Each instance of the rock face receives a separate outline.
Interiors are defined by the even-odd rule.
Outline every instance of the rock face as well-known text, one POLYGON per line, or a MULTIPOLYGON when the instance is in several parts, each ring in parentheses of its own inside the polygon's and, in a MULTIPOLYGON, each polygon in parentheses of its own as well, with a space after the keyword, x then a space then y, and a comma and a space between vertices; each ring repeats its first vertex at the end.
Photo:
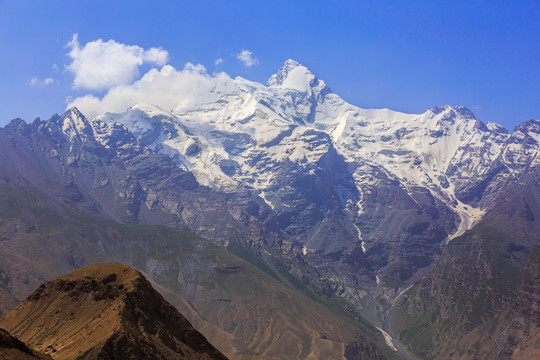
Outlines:
POLYGON ((128 266, 117 264, 96 264, 58 278, 41 286, 22 303, 0 320, 0 325, 31 346, 58 359, 209 359, 224 360, 227 358, 217 350, 198 332, 189 323, 176 309, 165 301, 142 275, 128 266))
MULTIPOLYGON (((30 185, 68 205, 120 222, 161 224, 184 229, 188 228, 204 235, 212 235, 216 242, 223 242, 227 239, 246 236, 241 231, 247 231, 244 227, 234 226, 241 219, 248 222, 257 220, 237 204, 231 197, 200 186, 192 174, 181 169, 167 156, 157 154, 140 144, 126 128, 118 124, 107 124, 99 121, 91 122, 73 108, 61 116, 54 116, 46 122, 37 121, 29 125, 17 119, 0 131, 0 147, 6 151, 6 157, 0 166, 0 170, 5 178, 16 183, 30 185), (223 220, 217 223, 213 220, 218 216, 223 220)), ((252 206, 252 212, 258 212, 259 205, 256 199, 252 206)), ((244 202, 254 201, 244 194, 244 202)))

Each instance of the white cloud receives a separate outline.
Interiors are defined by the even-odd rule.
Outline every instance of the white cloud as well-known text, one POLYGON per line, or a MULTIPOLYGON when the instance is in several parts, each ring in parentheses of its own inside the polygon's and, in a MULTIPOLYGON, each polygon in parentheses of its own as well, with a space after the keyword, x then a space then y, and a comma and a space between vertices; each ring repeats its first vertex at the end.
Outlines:
POLYGON ((73 83, 74 88, 83 88, 93 90, 101 90, 120 85, 124 85, 132 83, 138 75, 138 69, 144 62, 161 66, 167 62, 169 56, 167 51, 160 48, 151 48, 147 50, 135 45, 127 45, 111 40, 105 42, 100 39, 86 43, 82 48, 78 40, 78 34, 74 34, 72 40, 65 46, 70 49, 68 55, 72 61, 66 68, 75 75, 73 83))
POLYGON ((59 70, 58 66, 55 62, 54 64, 52 64, 51 68, 52 68, 54 72, 58 72, 59 70))
POLYGON ((253 55, 251 51, 243 49, 237 56, 237 60, 238 58, 245 66, 250 67, 254 65, 259 63, 258 59, 252 56, 253 55))
POLYGON ((189 72, 197 73, 202 74, 204 75, 206 72, 207 71, 205 67, 201 64, 193 64, 188 62, 188 63, 185 64, 184 69, 185 70, 189 72))
POLYGON ((160 48, 151 48, 148 50, 143 52, 143 57, 144 61, 151 63, 155 63, 157 65, 161 66, 165 64, 168 60, 169 55, 167 51, 160 48))
POLYGON ((178 113, 184 113, 203 104, 216 101, 220 95, 234 91, 234 84, 231 78, 225 73, 209 75, 203 65, 187 63, 183 70, 178 70, 169 65, 165 65, 160 69, 151 69, 138 80, 131 84, 114 86, 101 98, 91 95, 76 98, 70 101, 67 107, 75 106, 90 119, 106 112, 122 112, 135 104, 142 103, 156 105, 167 110, 173 110, 178 113))
POLYGON ((50 85, 54 83, 54 79, 49 77, 42 80, 41 80, 36 77, 32 77, 29 82, 30 85, 33 86, 39 86, 50 85))
POLYGON ((225 61, 221 58, 219 58, 215 60, 214 64, 217 66, 218 65, 220 65, 225 61))

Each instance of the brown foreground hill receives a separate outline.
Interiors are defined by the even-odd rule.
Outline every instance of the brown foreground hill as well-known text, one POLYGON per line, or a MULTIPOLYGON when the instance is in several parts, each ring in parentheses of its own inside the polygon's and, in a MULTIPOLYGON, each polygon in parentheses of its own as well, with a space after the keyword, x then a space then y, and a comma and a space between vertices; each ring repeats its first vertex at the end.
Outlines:
POLYGON ((145 359, 168 360, 177 359, 226 360, 227 358, 210 344, 178 311, 163 298, 139 272, 124 264, 98 264, 86 267, 42 285, 24 301, 0 320, 0 328, 4 328, 31 348, 49 355, 54 359, 116 359, 141 360, 145 359))

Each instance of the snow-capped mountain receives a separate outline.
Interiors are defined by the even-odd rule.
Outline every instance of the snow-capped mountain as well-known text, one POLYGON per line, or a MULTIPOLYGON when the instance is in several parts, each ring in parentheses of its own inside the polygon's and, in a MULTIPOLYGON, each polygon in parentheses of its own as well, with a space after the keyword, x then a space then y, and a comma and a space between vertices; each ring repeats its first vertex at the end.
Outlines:
POLYGON ((480 121, 467 108, 446 106, 432 108, 421 114, 407 114, 389 110, 363 109, 349 104, 331 91, 324 81, 320 80, 305 67, 292 60, 287 60, 277 74, 271 76, 266 85, 238 78, 226 84, 216 81, 215 87, 198 101, 183 103, 179 98, 179 107, 170 111, 148 104, 137 104, 121 114, 102 114, 99 119, 108 122, 119 122, 127 126, 142 142, 158 152, 170 155, 185 168, 192 171, 200 183, 224 191, 246 188, 255 191, 273 207, 280 206, 282 199, 271 200, 277 195, 271 189, 285 187, 276 176, 283 162, 290 161, 307 173, 315 171, 316 162, 332 148, 348 163, 360 198, 342 199, 359 201, 367 188, 377 184, 365 167, 375 167, 399 183, 409 194, 411 188, 420 186, 428 189, 432 195, 446 204, 460 216, 460 227, 452 236, 460 235, 483 215, 482 207, 471 203, 460 192, 474 179, 482 178, 496 159, 508 151, 514 153, 512 146, 507 144, 510 134, 493 122, 487 126, 480 121))
POLYGON ((469 229, 481 219, 502 186, 537 165, 538 144, 533 122, 524 124, 512 134, 495 123, 482 124, 467 108, 447 106, 431 108, 422 114, 407 114, 386 109, 363 109, 347 103, 304 66, 289 59, 266 85, 240 78, 210 77, 204 79, 212 85, 196 89, 192 97, 181 99, 173 110, 149 104, 136 104, 122 113, 106 113, 98 116, 93 122, 124 125, 145 145, 156 152, 169 155, 180 167, 192 172, 199 183, 225 193, 245 191, 258 195, 273 210, 268 225, 292 241, 292 253, 301 253, 307 261, 321 271, 319 277, 326 280, 333 291, 351 299, 360 297, 355 289, 369 287, 375 282, 385 288, 401 288, 414 281, 416 273, 432 263, 446 243, 469 229), (335 281, 331 277, 335 272, 357 274, 335 281))

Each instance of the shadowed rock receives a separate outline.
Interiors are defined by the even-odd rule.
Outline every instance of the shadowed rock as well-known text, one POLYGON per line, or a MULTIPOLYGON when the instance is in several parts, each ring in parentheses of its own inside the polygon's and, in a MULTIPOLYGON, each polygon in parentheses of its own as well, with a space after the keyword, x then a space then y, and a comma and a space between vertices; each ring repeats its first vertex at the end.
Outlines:
POLYGON ((39 353, 27 347, 24 343, 12 336, 6 331, 4 329, 0 329, 0 360, 11 360, 15 359, 20 360, 52 360, 49 356, 39 353))

